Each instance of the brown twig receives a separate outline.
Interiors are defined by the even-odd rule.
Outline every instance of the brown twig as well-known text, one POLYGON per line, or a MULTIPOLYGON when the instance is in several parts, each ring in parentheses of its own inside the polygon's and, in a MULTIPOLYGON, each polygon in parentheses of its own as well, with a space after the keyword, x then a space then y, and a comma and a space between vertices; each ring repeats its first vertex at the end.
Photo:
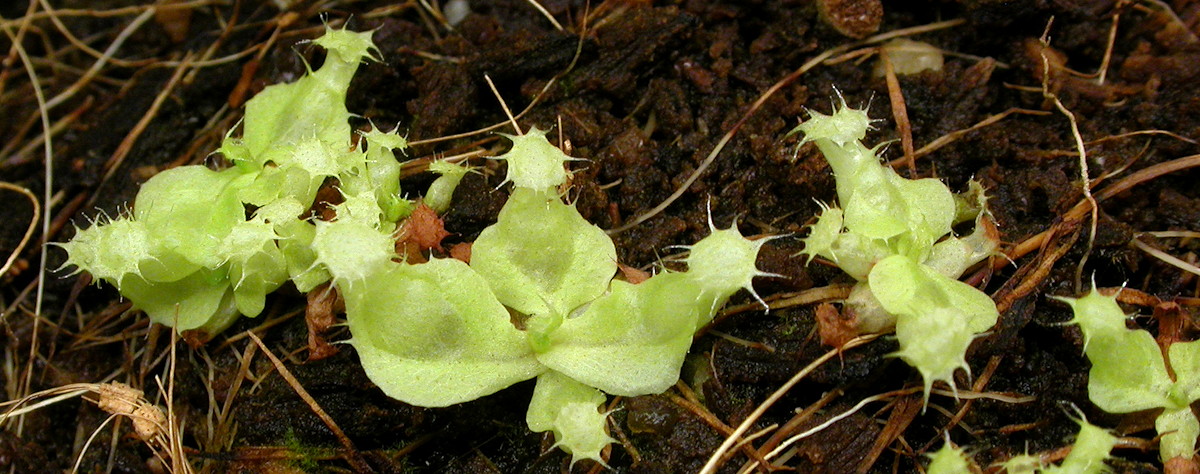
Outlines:
POLYGON ((829 351, 806 366, 798 372, 755 409, 726 439, 722 444, 711 456, 700 472, 702 474, 713 474, 729 450, 770 407, 779 400, 799 382, 818 367, 844 351, 868 343, 881 335, 872 334, 857 337, 841 347, 829 351))
MULTIPOLYGON (((730 436, 734 430, 728 425, 723 422, 704 406, 695 403, 681 396, 672 394, 667 394, 668 398, 677 405, 687 410, 697 416, 706 424, 718 432, 723 436, 730 436)), ((740 448, 743 453, 771 471, 774 467, 764 458, 763 459, 761 452, 748 444, 743 444, 740 448)))
POLYGON ((105 164, 105 172, 100 183, 108 181, 124 161, 134 144, 157 114, 162 105, 175 89, 189 66, 191 57, 190 53, 177 68, 162 90, 155 99, 148 110, 122 141, 109 159, 105 164))
POLYGON ((247 335, 270 360, 280 374, 323 423, 328 427, 344 448, 343 457, 357 472, 375 472, 365 460, 352 442, 335 422, 311 396, 280 360, 266 347, 258 336, 251 332, 246 332, 247 335))
MULTIPOLYGON (((823 395, 821 399, 805 407, 794 415, 790 420, 783 425, 769 438, 760 446, 758 450, 761 456, 772 451, 791 435, 805 422, 814 414, 839 397, 845 392, 840 388, 836 388, 823 395)), ((748 472, 754 468, 754 459, 748 462, 738 471, 743 473, 748 472)))
POLYGON ((0 189, 5 189, 19 193, 27 197, 33 205, 33 215, 29 226, 17 246, 0 268, 0 276, 2 276, 8 271, 27 245, 37 227, 40 218, 41 208, 37 197, 27 188, 6 182, 0 182, 0 189))
MULTIPOLYGON (((1062 215, 1061 219, 1049 229, 1027 239, 1016 247, 1011 255, 1023 255, 1034 248, 1043 249, 1037 261, 1020 269, 1009 281, 1013 285, 1011 289, 1007 288, 1002 289, 994 295, 998 309, 1002 315, 1018 299, 1032 292, 1049 273, 1054 263, 1068 251, 1078 235, 1074 231, 1089 209, 1088 202, 1082 200, 1062 215), (1068 242, 1055 246, 1053 250, 1047 251, 1058 235, 1072 234, 1068 242), (1017 280, 1019 276, 1025 280, 1017 280), (1032 271, 1032 275, 1025 277, 1032 271)), ((1140 184, 1170 173, 1200 166, 1200 153, 1153 165, 1135 172, 1097 191, 1094 195, 1097 201, 1103 201, 1126 191, 1140 184)))
POLYGON ((861 460, 857 472, 861 474, 866 474, 889 445, 905 431, 922 408, 921 397, 911 394, 897 399, 892 406, 888 419, 871 449, 861 460))
MULTIPOLYGON (((994 374, 1003 358, 1002 354, 990 357, 988 364, 982 373, 972 386, 972 391, 977 392, 983 392, 993 374, 994 374)), ((939 432, 944 433, 948 432, 961 422, 975 402, 975 398, 970 398, 965 401, 959 409, 939 432)), ((935 438, 922 447, 918 452, 925 452, 931 448, 940 438, 935 438)))
MULTIPOLYGON (((1050 112, 1017 108, 1011 108, 1000 113, 992 115, 977 123, 967 128, 954 131, 937 138, 928 144, 914 151, 912 155, 914 161, 918 158, 925 156, 956 141, 963 136, 969 133, 994 124, 1013 114, 1036 115, 1048 115, 1050 112)), ((905 157, 902 157, 889 161, 889 166, 895 168, 906 163, 905 157)))
POLYGON ((915 157, 911 123, 909 122, 905 100, 894 67, 888 54, 880 53, 880 59, 883 63, 889 99, 898 134, 901 142, 903 153, 901 159, 908 167, 910 175, 916 175, 915 157))

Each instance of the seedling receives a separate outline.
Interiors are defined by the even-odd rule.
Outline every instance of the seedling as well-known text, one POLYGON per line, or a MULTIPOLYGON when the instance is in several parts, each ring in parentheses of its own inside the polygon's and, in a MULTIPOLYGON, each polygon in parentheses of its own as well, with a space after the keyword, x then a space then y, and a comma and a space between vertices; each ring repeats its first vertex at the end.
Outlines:
POLYGON ((926 454, 930 459, 930 463, 926 471, 929 474, 965 474, 979 471, 964 449, 951 443, 947 435, 946 441, 941 449, 931 454, 926 454))
MULTIPOLYGON (((1117 440, 1115 436, 1103 429, 1090 424, 1081 416, 1075 421, 1081 426, 1068 455, 1058 465, 1043 465, 1037 456, 1026 454, 1014 456, 1001 465, 1002 472, 1009 474, 1097 474, 1108 471, 1105 461, 1117 440)), ((931 461, 927 471, 930 474, 958 474, 981 471, 974 463, 964 449, 953 445, 948 438, 940 450, 929 456, 931 461)))
POLYGON ((1190 407, 1200 396, 1200 341, 1172 343, 1164 354, 1150 333, 1140 329, 1128 329, 1125 325, 1127 318, 1116 302, 1116 296, 1104 296, 1094 289, 1082 298, 1055 298, 1070 304, 1074 313, 1073 323, 1079 325, 1084 334, 1084 352, 1093 365, 1089 372, 1088 391, 1090 400, 1098 407, 1110 413, 1128 413, 1153 409, 1163 409, 1154 424, 1161 437, 1159 445, 1161 459, 1165 464, 1177 457, 1189 461, 1194 457, 1196 441, 1200 434, 1200 424, 1190 407), (1168 373, 1168 363, 1175 376, 1168 373))
MULTIPOLYGON (((132 212, 82 230, 67 245, 69 263, 113 284, 153 319, 181 331, 200 328, 211 334, 229 325, 239 313, 252 317, 262 311, 264 297, 290 278, 302 292, 329 281, 344 295, 352 340, 367 374, 386 394, 414 405, 440 407, 472 400, 529 378, 539 378, 526 420, 534 431, 551 431, 573 460, 600 459, 600 450, 612 441, 606 433, 606 415, 598 410, 606 393, 627 396, 661 393, 675 383, 693 335, 738 289, 752 290, 757 252, 766 240, 749 241, 734 228, 719 230, 692 246, 688 272, 662 272, 637 285, 614 279, 618 264, 612 240, 559 197, 571 158, 549 143, 541 130, 509 137, 514 147, 504 156, 513 190, 496 223, 484 230, 473 244, 471 263, 441 258, 410 265, 395 251, 397 222, 411 212, 412 204, 400 197, 394 151, 407 146, 403 136, 372 131, 361 135, 365 148, 352 146, 344 95, 355 69, 374 49, 368 34, 329 29, 316 43, 330 50, 324 66, 294 83, 269 87, 248 102, 242 138, 227 137, 219 150, 234 166, 218 172, 199 166, 175 168, 150 179, 140 191, 132 212), (311 219, 309 213, 319 188, 332 177, 343 197, 330 221, 311 219)), ((431 169, 442 175, 427 195, 430 205, 444 210, 466 168, 436 162, 431 169)))
POLYGON ((812 117, 792 131, 804 133, 804 142, 814 142, 827 159, 835 176, 838 200, 845 207, 824 206, 801 252, 810 259, 818 255, 832 262, 858 281, 846 303, 861 332, 880 332, 895 329, 901 350, 895 354, 917 369, 923 375, 926 398, 933 383, 941 379, 954 388, 953 373, 960 368, 969 370, 964 355, 973 337, 993 326, 999 314, 989 296, 957 279, 967 268, 992 254, 997 244, 987 231, 985 200, 980 186, 973 182, 966 194, 955 196, 942 182, 932 178, 911 180, 901 177, 861 143, 871 122, 865 111, 851 108, 842 103, 832 116, 812 111, 812 117), (955 223, 975 219, 975 232, 962 238, 950 235, 955 223))
POLYGON ((560 198, 557 189, 567 181, 563 163, 571 160, 536 130, 522 136, 510 136, 514 148, 500 158, 508 161, 508 179, 515 186, 496 223, 485 229, 474 243, 470 265, 447 258, 414 265, 389 260, 351 286, 334 279, 347 299, 347 320, 367 375, 389 396, 420 406, 445 406, 472 400, 533 377, 539 379, 526 418, 532 431, 553 431, 559 446, 578 459, 600 460, 600 450, 611 441, 605 430, 605 415, 599 412, 605 393, 628 396, 662 393, 676 382, 695 330, 707 323, 736 290, 751 288, 751 278, 761 274, 753 263, 764 240, 748 241, 734 228, 719 230, 692 246, 688 272, 663 271, 638 285, 614 279, 617 267, 613 241, 560 198))
POLYGON ((388 241, 396 222, 408 213, 409 203, 399 197, 399 164, 390 150, 406 146, 401 136, 376 132, 365 133, 362 142, 369 150, 351 146, 350 114, 344 105, 348 84, 362 60, 373 59, 370 34, 330 29, 315 43, 329 50, 323 66, 293 83, 270 86, 247 102, 242 138, 227 136, 219 150, 234 166, 217 172, 202 166, 183 166, 165 171, 148 180, 140 189, 131 212, 98 221, 61 246, 69 252, 67 263, 111 284, 153 320, 181 331, 198 329, 211 336, 231 324, 239 315, 256 316, 263 310, 265 296, 290 279, 305 292, 336 275, 363 271, 374 253, 354 254, 354 260, 336 258, 327 247, 380 248, 370 242, 388 241), (314 224, 307 213, 325 179, 336 178, 345 197, 335 222, 314 224), (356 240, 364 228, 374 233, 356 240), (337 238, 336 245, 322 244, 337 238))

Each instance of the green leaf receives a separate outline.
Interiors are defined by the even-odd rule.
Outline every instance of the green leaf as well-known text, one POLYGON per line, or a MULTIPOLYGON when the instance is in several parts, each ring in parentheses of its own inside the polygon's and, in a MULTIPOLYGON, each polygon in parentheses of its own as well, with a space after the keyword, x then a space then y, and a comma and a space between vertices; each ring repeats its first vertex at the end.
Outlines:
POLYGON ((930 267, 914 262, 911 258, 896 254, 876 264, 869 276, 869 284, 873 294, 887 311, 896 314, 908 314, 919 315, 935 308, 954 310, 964 322, 965 328, 973 333, 985 332, 995 324, 998 314, 995 304, 988 295, 967 284, 942 275, 930 267))
POLYGON ((121 294, 130 300, 136 308, 143 310, 154 322, 175 328, 179 332, 208 326, 211 335, 224 329, 236 318, 237 312, 233 305, 233 292, 229 285, 224 269, 211 270, 201 269, 180 280, 162 283, 150 282, 136 276, 127 277, 120 288, 121 294), (210 324, 213 319, 224 322, 219 328, 210 324))
POLYGON ((1039 471, 1044 474, 1096 474, 1108 471, 1108 466, 1104 463, 1117 441, 1117 437, 1102 428, 1092 425, 1085 420, 1081 419, 1076 421, 1080 424, 1080 429, 1070 451, 1060 465, 1047 467, 1039 471))
POLYGON ((975 335, 993 326, 998 318, 998 311, 990 297, 969 285, 947 277, 903 255, 895 255, 878 262, 869 275, 869 285, 872 293, 887 312, 897 315, 896 332, 901 348, 896 354, 921 372, 924 380, 926 398, 934 381, 942 380, 954 387, 953 374, 958 368, 969 369, 965 361, 965 353, 975 335))
POLYGON ((1157 432, 1162 435, 1159 445, 1160 453, 1160 459, 1165 463, 1173 458, 1181 457, 1190 461, 1195 454, 1195 447, 1197 439, 1200 435, 1200 422, 1188 406, 1166 409, 1159 417, 1157 417, 1155 424, 1157 432))
POLYGON ((198 265, 214 268, 223 263, 221 246, 224 239, 236 224, 245 220, 245 210, 230 183, 241 174, 235 170, 213 171, 201 166, 195 165, 174 168, 161 172, 143 184, 136 198, 133 211, 134 219, 143 223, 147 231, 159 247, 178 254, 198 265))
POLYGON ((383 221, 394 222, 411 213, 412 203, 401 198, 399 182, 401 171, 401 165, 397 160, 393 150, 407 148, 407 141, 395 131, 386 134, 376 129, 362 134, 363 140, 368 146, 364 166, 355 169, 350 173, 345 173, 339 177, 343 194, 356 195, 373 194, 383 214, 383 221))
POLYGON ((260 168, 265 162, 265 153, 274 148, 294 144, 306 139, 314 138, 327 143, 350 145, 349 113, 344 104, 349 84, 361 61, 369 55, 373 46, 370 42, 370 32, 358 33, 327 28, 326 34, 314 43, 331 49, 321 68, 292 83, 269 86, 246 102, 245 126, 242 139, 245 149, 243 153, 255 157, 260 168))
POLYGON ((926 473, 930 474, 964 474, 972 472, 969 459, 963 449, 953 445, 948 441, 938 451, 928 456, 931 461, 926 473))
MULTIPOLYGON (((840 208, 833 206, 828 206, 818 201, 821 211, 817 217, 817 222, 811 226, 809 236, 803 239, 804 248, 798 255, 804 255, 808 257, 806 264, 811 262, 812 258, 819 255, 831 260, 836 258, 832 251, 843 230, 843 213, 840 208)), ((865 271, 862 278, 865 279, 865 271)))
POLYGON ((979 220, 973 233, 963 238, 951 237, 939 242, 932 247, 929 257, 924 263, 941 274, 951 278, 958 278, 970 267, 995 253, 997 242, 988 236, 982 227, 979 220))
POLYGON ((638 285, 613 280, 611 291, 590 304, 581 316, 566 319, 558 329, 551 334, 549 349, 537 355, 538 360, 545 365, 574 379, 614 395, 631 396, 662 393, 676 382, 695 330, 696 322, 710 307, 701 297, 703 290, 685 273, 661 273, 638 285))
POLYGON ((472 246, 471 266, 485 279, 501 303, 527 315, 540 315, 561 318, 583 304, 595 299, 605 291, 616 270, 616 254, 612 241, 602 230, 583 219, 574 207, 563 203, 552 191, 539 192, 523 188, 516 188, 499 215, 497 223, 485 229, 472 246))
POLYGON ((605 401, 605 396, 595 389, 554 371, 548 371, 539 376, 527 413, 527 424, 533 432, 553 431, 556 441, 555 446, 559 447, 572 455, 571 465, 582 459, 591 459, 604 465, 600 455, 602 449, 614 441, 606 432, 607 414, 598 411, 605 401))
POLYGON ((549 191, 565 183, 568 174, 564 167, 564 162, 573 160, 545 138, 546 132, 533 128, 524 135, 504 135, 512 141, 513 145, 509 152, 496 158, 508 162, 506 182, 513 182, 515 187, 538 191, 549 191))
POLYGON ((761 248, 769 239, 750 240, 743 237, 735 224, 727 229, 717 229, 710 223, 711 234, 690 247, 687 275, 700 286, 709 305, 701 315, 707 316, 697 322, 697 327, 707 323, 713 313, 726 303, 728 299, 739 290, 744 289, 751 293, 758 301, 763 302, 752 287, 754 277, 772 275, 759 271, 756 267, 757 254, 761 248))
POLYGON ((350 342, 358 352, 367 376, 389 396, 419 406, 446 406, 471 400, 493 393, 514 383, 534 377, 545 370, 534 358, 524 334, 512 325, 508 312, 487 289, 487 283, 464 263, 451 259, 434 259, 427 263, 418 265, 390 264, 388 269, 344 290, 347 308, 347 320, 353 337, 350 342))
POLYGON ((1168 394, 1173 384, 1167 373, 1162 354, 1152 335, 1144 330, 1122 330, 1093 335, 1086 348, 1086 353, 1092 364, 1089 374, 1088 389, 1089 397, 1100 409, 1113 413, 1124 413, 1170 406, 1168 394))
POLYGON ((106 222, 98 221, 86 229, 77 229, 74 238, 69 242, 58 245, 68 252, 68 258, 63 267, 76 266, 79 271, 87 271, 96 278, 110 282, 120 288, 124 279, 135 276, 154 282, 167 282, 179 280, 195 272, 200 267, 172 251, 162 248, 146 228, 145 224, 126 216, 120 216, 106 222))
POLYGON ((318 220, 312 242, 312 249, 316 255, 316 262, 324 266, 342 289, 368 279, 388 267, 395 257, 395 241, 390 232, 386 232, 369 223, 351 219, 328 222, 318 220))
POLYGON ((1084 334, 1084 348, 1087 352, 1093 339, 1107 335, 1119 335, 1127 331, 1126 324, 1127 317, 1116 303, 1116 295, 1109 296, 1101 295, 1095 287, 1082 298, 1073 298, 1055 297, 1053 298, 1071 305, 1074 317, 1069 323, 1079 324, 1080 328, 1084 334))
POLYGON ((284 255, 277 246, 274 226, 263 219, 254 219, 237 224, 226 238, 223 247, 227 252, 227 263, 229 271, 229 279, 234 292, 235 303, 242 314, 250 317, 257 316, 264 308, 266 294, 278 289, 288 278, 287 265, 284 255))
POLYGON ((441 175, 429 186, 424 198, 424 202, 438 213, 442 213, 449 209, 454 192, 464 176, 474 168, 448 162, 443 160, 436 160, 429 165, 428 171, 441 175))
POLYGON ((1200 399, 1200 341, 1192 341, 1188 342, 1176 342, 1171 345, 1168 352, 1173 370, 1176 376, 1176 380, 1171 392, 1171 398, 1176 406, 1182 407, 1187 406, 1200 399))
POLYGON ((293 200, 304 204, 305 209, 314 201, 322 180, 312 178, 308 172, 296 166, 271 166, 257 172, 246 174, 249 178, 247 183, 238 190, 238 198, 243 202, 258 206, 267 206, 281 199, 293 200))

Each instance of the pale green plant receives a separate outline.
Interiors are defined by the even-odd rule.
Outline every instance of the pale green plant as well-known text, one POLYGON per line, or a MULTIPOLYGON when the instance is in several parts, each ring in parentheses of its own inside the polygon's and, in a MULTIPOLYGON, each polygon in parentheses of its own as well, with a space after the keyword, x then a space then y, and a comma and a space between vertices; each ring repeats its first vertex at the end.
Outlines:
POLYGON ((880 162, 875 149, 866 148, 861 142, 871 124, 866 112, 841 105, 832 116, 812 111, 812 117, 793 130, 804 134, 804 142, 814 142, 831 165, 841 207, 824 206, 801 251, 810 259, 819 256, 829 260, 858 281, 845 304, 861 332, 882 332, 894 329, 901 349, 895 354, 917 369, 923 375, 926 398, 934 381, 944 381, 954 388, 953 373, 960 368, 970 371, 964 357, 971 340, 994 325, 999 314, 992 300, 984 293, 956 279, 967 269, 995 252, 996 240, 987 231, 985 199, 981 187, 973 182, 965 195, 957 196, 936 178, 908 180, 880 162), (974 219, 976 226, 971 234, 960 238, 951 234, 955 223, 974 219))
MULTIPOLYGON (((513 149, 496 158, 507 162, 506 182, 514 187, 495 224, 484 229, 473 244, 470 262, 439 258, 412 265, 396 252, 396 228, 414 206, 399 194, 400 165, 393 154, 407 145, 399 133, 362 132, 359 146, 352 146, 345 92, 356 69, 375 49, 368 34, 330 29, 316 43, 330 52, 322 67, 293 83, 269 87, 248 102, 241 137, 227 136, 219 150, 233 165, 219 172, 200 166, 179 167, 160 174, 143 185, 132 212, 79 231, 67 248, 70 264, 110 283, 157 322, 183 330, 221 331, 240 314, 251 316, 261 313, 265 296, 290 279, 300 291, 308 292, 327 282, 344 297, 351 339, 368 377, 388 395, 413 405, 440 407, 469 401, 531 378, 538 379, 526 421, 532 430, 553 432, 559 446, 577 459, 595 459, 612 440, 606 433, 605 393, 627 396, 661 393, 676 382, 693 336, 740 289, 752 290, 757 252, 768 239, 746 240, 735 227, 719 230, 710 224, 711 235, 692 246, 686 272, 662 271, 638 285, 614 278, 618 264, 612 240, 560 197, 570 159, 537 129, 510 137, 513 149), (342 196, 330 221, 310 216, 319 188, 334 179, 342 196)), ((443 211, 468 168, 437 161, 430 170, 441 175, 425 196, 427 204, 443 211)))
POLYGON ((1161 437, 1159 444, 1160 458, 1165 464, 1174 458, 1192 459, 1195 454, 1197 439, 1200 435, 1200 422, 1191 410, 1191 404, 1200 399, 1200 341, 1174 342, 1163 352, 1149 331, 1126 328, 1127 317, 1116 302, 1116 296, 1104 296, 1094 288, 1082 298, 1056 298, 1069 304, 1074 312, 1072 323, 1079 325, 1084 335, 1084 352, 1093 365, 1089 372, 1088 389, 1089 398, 1099 408, 1111 413, 1128 413, 1153 409, 1162 409, 1154 424, 1161 437))
POLYGON ((291 279, 304 292, 328 280, 337 262, 321 256, 321 239, 352 232, 336 228, 348 222, 375 229, 376 241, 388 238, 397 221, 409 213, 410 204, 399 196, 399 165, 391 151, 406 146, 402 136, 374 131, 364 134, 362 143, 369 151, 351 145, 350 114, 344 105, 348 84, 362 60, 373 59, 370 34, 328 28, 325 35, 313 42, 329 51, 323 66, 295 82, 268 87, 247 102, 242 137, 227 136, 218 151, 234 165, 218 172, 198 165, 176 167, 158 174, 141 186, 131 212, 94 222, 90 228, 77 230, 74 240, 60 245, 69 252, 66 264, 111 284, 153 320, 181 331, 199 330, 210 336, 230 325, 239 315, 255 316, 263 311, 265 296, 291 279), (323 181, 336 178, 347 201, 339 206, 337 222, 314 224, 307 214, 323 181))
POLYGON ((344 280, 335 274, 334 281, 346 296, 348 322, 367 375, 390 396, 420 406, 444 406, 472 400, 536 376, 537 383, 526 420, 533 431, 553 431, 558 446, 572 454, 572 462, 587 458, 600 461, 600 450, 611 441, 605 430, 604 393, 632 396, 661 393, 676 382, 693 336, 738 289, 751 289, 751 279, 764 273, 755 269, 755 257, 766 240, 748 241, 734 228, 718 230, 691 247, 687 272, 661 272, 638 285, 614 278, 617 254, 610 238, 561 199, 557 189, 567 181, 564 163, 573 160, 551 145, 537 129, 511 137, 513 148, 500 158, 508 162, 507 180, 515 186, 496 223, 483 231, 473 245, 470 265, 449 258, 413 265, 388 260, 364 277, 344 280))
MULTIPOLYGON (((1106 430, 1090 424, 1080 414, 1080 418, 1075 419, 1080 428, 1067 456, 1058 464, 1043 464, 1040 458, 1033 455, 1023 454, 1012 457, 999 466, 1004 473, 1012 474, 1098 474, 1109 470, 1105 462, 1118 439, 1106 430)), ((941 449, 930 456, 931 462, 927 471, 930 474, 956 474, 972 472, 980 472, 964 449, 953 445, 948 439, 941 449)))

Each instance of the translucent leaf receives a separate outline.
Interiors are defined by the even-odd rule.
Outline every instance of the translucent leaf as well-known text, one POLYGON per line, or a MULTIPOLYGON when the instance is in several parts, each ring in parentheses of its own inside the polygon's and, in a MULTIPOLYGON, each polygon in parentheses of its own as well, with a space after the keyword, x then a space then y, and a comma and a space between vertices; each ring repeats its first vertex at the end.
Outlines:
POLYGON ((133 213, 135 219, 143 223, 147 231, 160 247, 179 254, 195 264, 213 268, 223 263, 221 244, 235 224, 245 221, 245 210, 230 183, 240 175, 236 170, 214 171, 197 165, 173 168, 157 174, 141 187, 135 201, 133 213))
POLYGON ((875 265, 869 277, 869 284, 873 294, 887 311, 896 314, 920 314, 938 307, 955 311, 964 322, 967 329, 973 333, 985 331, 995 324, 998 314, 994 303, 988 295, 965 283, 949 278, 926 266, 915 262, 909 257, 898 255, 886 258, 875 265))
POLYGON ((1160 453, 1160 459, 1165 463, 1173 458, 1180 457, 1190 460, 1194 457, 1197 438, 1200 434, 1200 422, 1188 406, 1166 409, 1159 417, 1157 417, 1155 424, 1157 432, 1162 435, 1159 445, 1160 453))
POLYGON ((389 231, 384 231, 370 224, 355 220, 338 220, 330 222, 317 221, 311 249, 316 253, 316 262, 324 266, 334 278, 336 283, 344 289, 379 273, 396 257, 395 242, 389 231))
POLYGON ((332 144, 349 144, 351 130, 348 121, 350 115, 344 104, 349 83, 360 63, 371 52, 370 33, 355 33, 343 30, 327 29, 326 34, 314 43, 333 48, 321 68, 292 83, 269 86, 246 102, 245 126, 242 141, 248 154, 260 160, 258 166, 264 165, 264 154, 272 148, 296 143, 304 139, 314 138, 332 144))
POLYGON ((1123 329, 1119 331, 1094 335, 1088 343, 1086 353, 1093 365, 1089 373, 1088 390, 1089 397, 1099 408, 1112 413, 1125 413, 1169 406, 1168 392, 1173 384, 1167 373, 1162 354, 1152 335, 1146 331, 1123 329))
POLYGON ((583 315, 567 319, 552 333, 550 348, 536 356, 541 363, 574 379, 611 394, 630 396, 661 393, 676 382, 687 351, 691 344, 696 322, 710 307, 701 297, 702 289, 684 273, 661 273, 640 284, 635 285, 617 280, 612 281, 612 290, 589 305, 583 315))
POLYGON ((331 276, 326 268, 316 263, 316 253, 312 245, 316 234, 316 227, 312 223, 295 219, 275 222, 275 229, 280 238, 277 244, 285 259, 289 276, 299 291, 306 292, 329 280, 331 276))
MULTIPOLYGON (((873 166, 880 168, 854 176, 853 189, 848 192, 849 198, 844 201, 845 225, 849 232, 873 239, 887 239, 911 230, 914 223, 909 221, 911 213, 906 198, 899 189, 895 180, 887 175, 895 173, 889 169, 884 169, 882 164, 875 162, 873 166)), ((839 182, 844 180, 838 175, 839 182)), ((870 158, 875 159, 873 153, 870 158)))
POLYGON ((124 278, 135 275, 153 282, 166 282, 179 280, 195 272, 199 267, 176 253, 162 248, 149 233, 144 223, 125 216, 120 216, 107 222, 98 221, 86 229, 78 229, 73 239, 65 244, 55 244, 68 251, 68 258, 64 266, 77 266, 79 271, 87 271, 96 278, 110 282, 120 288, 124 278))
POLYGON ((896 255, 877 262, 869 277, 869 285, 872 293, 887 312, 897 315, 896 332, 901 348, 896 354, 921 372, 924 379, 926 398, 934 381, 941 380, 953 386, 953 372, 960 368, 969 369, 965 361, 965 353, 975 335, 993 326, 998 318, 998 312, 990 297, 967 284, 949 278, 902 255, 896 255))
POLYGON ((822 209, 818 216, 816 223, 811 226, 809 235, 803 239, 804 249, 797 255, 805 255, 809 258, 806 263, 811 262, 812 258, 819 255, 831 260, 836 258, 832 252, 835 243, 838 239, 843 229, 843 213, 841 209, 818 203, 822 209))
POLYGON ((516 187, 499 215, 497 223, 485 229, 472 246, 471 266, 484 278, 503 304, 528 315, 566 315, 579 306, 596 298, 605 291, 617 268, 615 249, 611 240, 602 230, 583 219, 574 207, 563 203, 552 191, 540 192, 516 187))
POLYGON ((1173 370, 1176 376, 1176 381, 1172 391, 1172 399, 1177 406, 1187 406, 1200 398, 1200 341, 1192 341, 1190 342, 1177 342, 1171 345, 1168 352, 1173 370))
POLYGON ((926 249, 943 236, 951 232, 951 228, 956 215, 956 204, 953 195, 945 184, 934 178, 911 180, 901 177, 888 167, 887 173, 892 184, 897 187, 906 204, 906 215, 908 231, 912 233, 917 243, 922 249, 922 258, 926 249))
POLYGON ((1127 317, 1117 304, 1115 295, 1107 296, 1100 294, 1094 287, 1088 294, 1080 298, 1054 298, 1070 305, 1073 311, 1074 317, 1070 322, 1079 325, 1084 334, 1084 347, 1086 352, 1089 348, 1093 339, 1109 334, 1114 334, 1118 335, 1127 331, 1126 323, 1127 317))
POLYGON ((931 461, 926 473, 931 474, 963 474, 973 472, 970 467, 970 462, 965 452, 962 448, 954 446, 950 443, 946 442, 941 449, 930 455, 928 455, 931 461))
POLYGON ((391 264, 387 270, 344 290, 347 308, 347 320, 353 337, 351 341, 369 378, 389 396, 419 406, 446 406, 471 400, 493 393, 514 383, 534 377, 545 370, 534 358, 524 334, 512 325, 508 312, 487 289, 487 283, 464 263, 451 259, 434 259, 422 265, 391 264))
POLYGON ((454 192, 462 179, 472 168, 441 160, 430 163, 428 171, 441 175, 431 183, 424 197, 425 203, 437 212, 442 213, 449 209, 454 192))
POLYGON ((288 279, 287 264, 284 255, 276 245, 277 236, 272 225, 261 218, 237 224, 227 237, 223 247, 228 253, 229 280, 234 292, 235 303, 242 314, 251 317, 256 316, 263 310, 265 295, 279 288, 288 279))
POLYGON ((283 167, 267 167, 258 172, 249 174, 252 180, 238 190, 238 198, 246 203, 258 206, 267 206, 281 199, 293 200, 300 203, 304 203, 305 208, 312 205, 322 180, 315 180, 305 171, 296 166, 285 166, 283 167))
MULTIPOLYGON (((225 326, 232 322, 233 318, 218 316, 229 316, 229 309, 225 306, 232 306, 232 293, 224 269, 212 270, 202 269, 178 281, 162 283, 149 282, 137 276, 133 276, 125 279, 121 288, 121 294, 130 300, 136 308, 143 310, 154 322, 175 328, 179 332, 207 326, 212 327, 209 323, 215 318, 226 322, 225 326)), ((209 334, 225 329, 217 326, 209 334)), ((237 312, 232 310, 232 315, 236 317, 237 312)))
POLYGON ((1108 456, 1117 441, 1117 437, 1105 430, 1089 423, 1085 420, 1078 420, 1080 427, 1079 431, 1069 453, 1060 465, 1047 467, 1040 472, 1047 474, 1096 474, 1107 471, 1109 467, 1103 462, 1108 456))
POLYGON ((603 464, 600 455, 603 448, 614 441, 606 432, 606 414, 598 411, 605 401, 605 396, 595 389, 554 371, 549 371, 539 376, 527 413, 527 425, 534 432, 553 431, 557 446, 572 455, 572 465, 580 459, 591 459, 603 464))
POLYGON ((566 182, 567 174, 564 163, 573 159, 564 154, 559 148, 554 146, 545 138, 546 132, 533 128, 527 134, 518 136, 504 135, 513 142, 511 150, 497 159, 505 160, 508 164, 505 182, 512 182, 516 188, 522 188, 537 191, 545 191, 554 189, 566 182))
POLYGON ((702 325, 707 323, 711 314, 723 306, 732 295, 743 288, 752 293, 757 299, 761 300, 754 291, 752 281, 756 276, 767 275, 756 268, 757 255, 762 246, 770 239, 751 240, 744 238, 735 225, 727 229, 712 228, 711 234, 690 247, 690 252, 687 259, 688 267, 687 275, 702 288, 704 298, 708 299, 709 308, 705 308, 703 320, 697 321, 697 325, 702 325))

